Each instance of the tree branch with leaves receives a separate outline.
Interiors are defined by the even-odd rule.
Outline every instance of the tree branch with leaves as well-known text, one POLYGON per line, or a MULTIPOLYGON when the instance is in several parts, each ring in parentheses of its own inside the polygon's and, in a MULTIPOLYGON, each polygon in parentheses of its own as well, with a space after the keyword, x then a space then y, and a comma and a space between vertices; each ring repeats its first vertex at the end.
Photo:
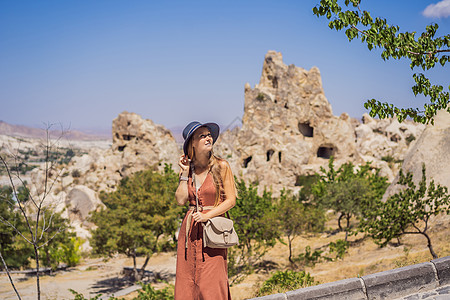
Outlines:
MULTIPOLYGON (((417 68, 426 71, 435 67, 439 64, 443 67, 450 61, 450 47, 450 34, 440 37, 435 37, 438 29, 438 24, 433 24, 426 26, 425 31, 419 35, 414 32, 401 32, 399 26, 389 24, 387 20, 379 17, 373 18, 370 13, 360 8, 361 0, 345 0, 344 4, 349 9, 345 10, 339 5, 337 0, 321 0, 319 4, 313 8, 313 13, 319 17, 326 17, 329 21, 329 27, 338 31, 343 30, 350 41, 356 38, 367 45, 369 50, 378 48, 382 50, 381 57, 384 61, 390 58, 399 60, 404 58, 410 61, 410 68, 413 70, 417 68)), ((440 85, 435 85, 421 72, 413 74, 415 85, 411 87, 414 95, 420 94, 429 98, 429 102, 424 104, 424 109, 412 108, 401 108, 387 102, 382 102, 375 99, 368 100, 364 105, 366 109, 370 109, 370 116, 384 118, 396 116, 400 122, 409 117, 418 123, 434 124, 434 118, 438 110, 446 110, 450 113, 449 98, 450 85, 447 89, 440 85)))

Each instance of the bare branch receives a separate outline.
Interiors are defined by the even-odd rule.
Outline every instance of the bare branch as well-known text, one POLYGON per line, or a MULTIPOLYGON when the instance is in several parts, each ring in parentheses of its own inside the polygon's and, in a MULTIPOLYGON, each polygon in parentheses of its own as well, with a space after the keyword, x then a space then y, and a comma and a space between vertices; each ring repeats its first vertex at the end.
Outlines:
POLYGON ((43 218, 43 225, 42 225, 43 227, 41 231, 41 234, 38 240, 41 240, 43 237, 43 235, 45 231, 45 225, 46 221, 45 216, 45 211, 42 212, 43 218))
POLYGON ((413 223, 412 225, 418 232, 416 233, 422 233, 422 231, 416 226, 417 225, 413 223))
POLYGON ((362 16, 363 14, 363 13, 360 7, 359 2, 357 6, 357 7, 359 11, 361 14, 362 16))
POLYGON ((407 53, 415 55, 433 55, 438 53, 449 52, 450 52, 450 49, 447 49, 443 50, 437 50, 429 52, 423 52, 419 53, 410 51, 407 51, 407 53))
POLYGON ((37 249, 38 249, 46 245, 55 238, 56 235, 60 233, 65 229, 68 227, 60 227, 54 234, 54 235, 45 242, 42 244, 38 246, 37 245, 37 249))
POLYGON ((424 223, 425 221, 425 227, 423 231, 424 232, 426 232, 428 227, 428 222, 430 215, 427 215, 425 218, 424 223))
POLYGON ((53 187, 59 178, 60 178, 63 171, 63 169, 61 169, 57 174, 55 178, 52 182, 48 190, 48 193, 43 195, 42 202, 43 204, 43 202, 47 196, 52 191, 53 187))
POLYGON ((355 29, 362 34, 366 36, 368 36, 370 35, 366 32, 361 30, 355 26, 353 25, 350 26, 355 29))
POLYGON ((0 257, 4 266, 9 279, 12 286, 19 300, 21 299, 20 295, 17 290, 11 277, 6 263, 2 255, 1 250, 0 253, 0 257))

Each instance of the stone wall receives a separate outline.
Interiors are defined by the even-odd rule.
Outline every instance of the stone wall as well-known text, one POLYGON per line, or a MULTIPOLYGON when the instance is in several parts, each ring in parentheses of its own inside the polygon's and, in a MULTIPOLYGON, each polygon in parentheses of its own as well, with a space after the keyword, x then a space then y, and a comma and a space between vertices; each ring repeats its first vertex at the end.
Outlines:
POLYGON ((260 300, 288 300, 325 299, 335 300, 346 299, 358 300, 393 299, 397 299, 407 297, 403 299, 425 299, 427 295, 441 297, 440 299, 446 299, 450 298, 450 290, 448 287, 450 284, 450 256, 448 256, 423 263, 414 265, 373 274, 367 275, 360 278, 354 278, 328 283, 287 292, 262 297, 254 298, 260 300))

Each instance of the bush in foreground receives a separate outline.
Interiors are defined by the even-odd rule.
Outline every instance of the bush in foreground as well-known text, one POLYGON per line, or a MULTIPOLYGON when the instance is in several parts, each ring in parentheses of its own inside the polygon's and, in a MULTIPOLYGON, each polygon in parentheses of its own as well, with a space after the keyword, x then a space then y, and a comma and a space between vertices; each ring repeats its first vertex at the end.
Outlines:
POLYGON ((288 270, 284 271, 278 271, 273 274, 269 279, 264 282, 255 295, 258 297, 271 294, 280 293, 306 287, 311 286, 318 284, 310 274, 304 271, 297 272, 295 271, 288 270))

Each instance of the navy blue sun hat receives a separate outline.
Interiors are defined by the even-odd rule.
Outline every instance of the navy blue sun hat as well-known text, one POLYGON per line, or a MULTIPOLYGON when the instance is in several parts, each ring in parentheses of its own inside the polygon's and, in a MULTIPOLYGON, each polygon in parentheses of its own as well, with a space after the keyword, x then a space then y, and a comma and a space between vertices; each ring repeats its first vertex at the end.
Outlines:
POLYGON ((185 155, 188 155, 187 150, 188 145, 189 141, 192 136, 192 135, 198 128, 203 127, 207 127, 210 131, 211 135, 213 139, 213 145, 217 139, 219 135, 220 130, 219 126, 215 123, 205 123, 203 124, 197 121, 192 121, 194 122, 189 123, 184 129, 182 134, 185 141, 184 140, 183 150, 185 155))

